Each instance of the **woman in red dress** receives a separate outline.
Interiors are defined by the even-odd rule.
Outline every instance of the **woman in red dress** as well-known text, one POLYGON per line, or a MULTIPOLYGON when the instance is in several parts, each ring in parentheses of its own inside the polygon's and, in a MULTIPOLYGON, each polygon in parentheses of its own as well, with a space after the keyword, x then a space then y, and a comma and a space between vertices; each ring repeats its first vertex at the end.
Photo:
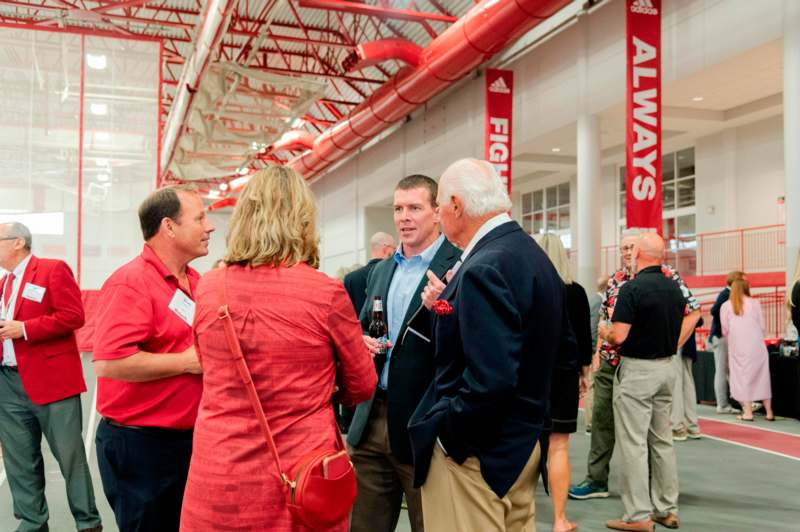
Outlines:
MULTIPOLYGON (((350 407, 371 397, 378 379, 352 306, 341 283, 316 270, 318 259, 315 203, 307 183, 289 168, 274 166, 254 175, 241 195, 231 219, 225 269, 213 269, 202 278, 197 288, 194 326, 195 342, 203 370, 203 393, 194 433, 192 460, 183 503, 181 530, 187 532, 222 530, 292 532, 309 530, 291 516, 286 505, 285 490, 226 342, 218 311, 221 304, 221 282, 226 281, 227 303, 285 471, 293 472, 301 458, 317 449, 336 449, 340 437, 331 404, 336 389, 336 400, 350 407)), ((346 532, 348 524, 346 519, 330 530, 346 532)))

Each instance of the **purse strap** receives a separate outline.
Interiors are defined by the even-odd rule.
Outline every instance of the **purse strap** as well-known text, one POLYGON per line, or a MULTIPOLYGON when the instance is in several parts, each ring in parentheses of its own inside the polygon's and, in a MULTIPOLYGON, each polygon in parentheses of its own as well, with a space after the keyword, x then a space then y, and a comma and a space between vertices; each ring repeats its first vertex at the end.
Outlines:
POLYGON ((260 400, 254 385, 251 374, 244 358, 239 340, 234 327, 227 303, 227 266, 225 266, 222 275, 222 284, 220 292, 221 298, 221 305, 218 311, 218 319, 222 322, 227 342, 235 360, 240 377, 243 383, 259 424, 278 469, 281 481, 292 489, 296 488, 296 482, 289 479, 282 467, 275 443, 260 400))

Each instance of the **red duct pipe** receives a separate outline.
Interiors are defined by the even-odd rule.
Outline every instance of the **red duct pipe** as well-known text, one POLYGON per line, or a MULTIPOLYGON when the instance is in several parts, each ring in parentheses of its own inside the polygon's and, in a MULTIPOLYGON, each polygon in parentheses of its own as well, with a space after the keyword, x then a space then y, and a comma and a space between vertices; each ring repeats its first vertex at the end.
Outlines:
POLYGON ((422 50, 419 65, 403 68, 350 113, 345 120, 328 129, 315 139, 313 147, 285 163, 307 179, 343 158, 464 76, 473 69, 506 47, 512 42, 568 4, 572 0, 483 0, 422 50))
POLYGON ((506 47, 513 41, 568 4, 570 0, 483 0, 427 46, 422 52, 420 63, 416 66, 408 66, 402 69, 360 105, 343 121, 322 133, 314 142, 313 148, 286 163, 306 178, 310 177, 343 158, 464 76, 473 69, 506 47))
POLYGON ((232 207, 236 205, 236 198, 228 197, 229 198, 224 198, 208 206, 208 211, 211 212, 222 209, 228 207, 232 207))
POLYGON ((408 65, 416 67, 420 63, 422 51, 421 47, 410 41, 399 39, 386 39, 364 43, 357 45, 352 53, 348 55, 342 63, 345 72, 358 70, 375 65, 387 60, 394 59, 402 61, 408 65))
POLYGON ((315 138, 313 134, 305 130, 295 129, 297 130, 290 130, 284 133, 279 140, 265 148, 264 154, 271 153, 277 151, 291 151, 301 149, 307 150, 312 148, 315 138))

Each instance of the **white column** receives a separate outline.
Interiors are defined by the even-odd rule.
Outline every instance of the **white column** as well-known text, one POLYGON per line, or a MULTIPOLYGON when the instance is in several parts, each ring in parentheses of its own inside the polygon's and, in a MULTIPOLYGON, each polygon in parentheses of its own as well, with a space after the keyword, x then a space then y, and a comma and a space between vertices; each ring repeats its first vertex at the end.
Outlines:
POLYGON ((603 199, 601 176, 601 147, 599 118, 590 112, 590 100, 591 89, 588 77, 589 48, 588 44, 589 16, 584 14, 578 19, 579 44, 577 62, 578 96, 577 144, 577 236, 577 280, 589 294, 594 293, 596 281, 599 274, 602 217, 601 210, 603 199))
POLYGON ((800 3, 796 0, 784 0, 783 77, 784 141, 785 178, 786 255, 787 283, 791 282, 800 243, 800 148, 800 77, 800 3))

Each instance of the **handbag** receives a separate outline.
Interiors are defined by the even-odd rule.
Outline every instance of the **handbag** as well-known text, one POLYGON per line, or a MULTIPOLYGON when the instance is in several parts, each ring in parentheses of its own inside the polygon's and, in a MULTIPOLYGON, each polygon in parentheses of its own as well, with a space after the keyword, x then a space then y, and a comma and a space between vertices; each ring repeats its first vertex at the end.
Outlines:
POLYGON ((241 348, 227 304, 226 281, 227 267, 223 273, 222 288, 222 304, 219 308, 218 319, 222 321, 227 342, 236 362, 238 371, 276 466, 282 483, 285 487, 287 504, 291 514, 308 527, 316 530, 325 529, 337 524, 348 516, 355 501, 356 493, 356 481, 355 472, 340 433, 336 427, 338 450, 314 450, 301 458, 296 469, 291 476, 287 474, 282 466, 273 437, 241 348))

